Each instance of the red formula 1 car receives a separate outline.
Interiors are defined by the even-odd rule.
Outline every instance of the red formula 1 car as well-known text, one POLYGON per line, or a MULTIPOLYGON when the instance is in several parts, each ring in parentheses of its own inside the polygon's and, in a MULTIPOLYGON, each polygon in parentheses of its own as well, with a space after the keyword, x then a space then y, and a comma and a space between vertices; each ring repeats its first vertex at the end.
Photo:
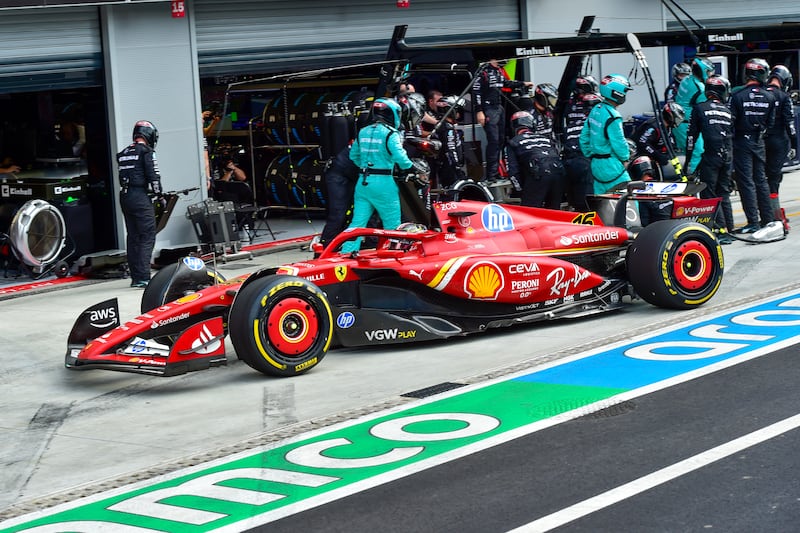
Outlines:
MULTIPOLYGON (((121 324, 116 298, 94 306, 81 313, 69 337, 65 365, 72 369, 100 368, 159 375, 173 375, 226 363, 226 338, 228 334, 238 357, 254 369, 269 375, 290 376, 302 373, 319 364, 330 347, 417 342, 476 333, 484 330, 562 317, 575 317, 612 310, 623 305, 623 297, 637 295, 655 306, 683 309, 702 305, 716 293, 723 275, 723 253, 710 229, 697 221, 664 220, 633 230, 623 225, 606 225, 597 213, 574 213, 467 200, 435 203, 432 229, 411 223, 397 230, 359 229, 341 233, 316 259, 264 269, 232 280, 223 280, 198 258, 188 257, 157 272, 143 295, 142 315, 121 324), (343 242, 357 237, 372 238, 378 244, 351 256, 335 252, 343 242)), ((628 193, 614 196, 617 218, 624 220, 628 193)))

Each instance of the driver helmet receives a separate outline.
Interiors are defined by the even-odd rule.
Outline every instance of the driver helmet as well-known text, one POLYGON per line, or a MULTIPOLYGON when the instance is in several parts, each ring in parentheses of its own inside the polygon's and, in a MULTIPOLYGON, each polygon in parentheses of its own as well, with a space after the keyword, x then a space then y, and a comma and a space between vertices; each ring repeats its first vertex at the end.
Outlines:
POLYGON ((424 98, 421 94, 413 92, 414 93, 407 93, 398 97, 398 102, 401 107, 401 111, 402 123, 410 130, 416 128, 419 124, 424 116, 426 103, 424 98))
POLYGON ((633 181, 653 181, 655 178, 655 174, 651 160, 648 156, 639 156, 632 161, 628 167, 628 171, 630 176, 633 181))
POLYGON ((792 87, 793 83, 793 78, 791 73, 787 67, 783 65, 775 65, 772 69, 769 74, 769 80, 774 78, 779 80, 781 87, 784 91, 788 91, 792 87))
POLYGON ((675 82, 679 82, 686 77, 692 74, 692 68, 689 64, 682 62, 673 65, 671 71, 672 78, 675 82))
POLYGON ((400 129, 401 125, 401 108, 399 103, 389 98, 378 98, 373 102, 371 110, 372 112, 372 122, 376 123, 380 122, 394 129, 400 129))
POLYGON ((599 87, 600 95, 605 99, 620 105, 624 103, 626 98, 626 93, 632 89, 631 85, 627 77, 619 74, 611 74, 604 77, 601 82, 599 87))
POLYGON ((715 73, 715 68, 713 63, 708 58, 697 56, 692 61, 692 74, 699 80, 705 82, 709 77, 715 73))
POLYGON ((744 77, 745 81, 754 80, 763 85, 767 80, 770 70, 769 64, 764 59, 758 58, 752 58, 745 63, 744 70, 744 77))
POLYGON ((589 75, 580 76, 575 79, 575 84, 574 91, 576 95, 596 94, 599 89, 599 85, 597 81, 593 76, 589 75))
POLYGON ((534 90, 534 102, 543 108, 548 110, 552 110, 555 108, 558 98, 558 92, 556 87, 550 83, 543 83, 537 85, 534 90))
POLYGON ((667 102, 662 109, 662 119, 668 128, 675 128, 685 121, 685 111, 682 106, 674 102, 667 102))
POLYGON ((727 102, 730 91, 730 84, 726 77, 715 75, 710 77, 709 77, 705 84, 705 95, 710 98, 715 98, 724 103, 727 102))
POLYGON ((512 130, 515 134, 519 132, 520 129, 534 130, 534 121, 533 117, 529 112, 525 111, 516 111, 511 117, 510 122, 512 130))
POLYGON ((422 224, 414 222, 406 222, 401 224, 395 229, 398 231, 403 231, 409 233, 415 234, 422 233, 427 231, 427 227, 422 224))
POLYGON ((159 137, 158 130, 152 122, 144 120, 140 120, 135 123, 132 134, 132 140, 135 140, 139 137, 143 138, 151 148, 155 149, 159 137))

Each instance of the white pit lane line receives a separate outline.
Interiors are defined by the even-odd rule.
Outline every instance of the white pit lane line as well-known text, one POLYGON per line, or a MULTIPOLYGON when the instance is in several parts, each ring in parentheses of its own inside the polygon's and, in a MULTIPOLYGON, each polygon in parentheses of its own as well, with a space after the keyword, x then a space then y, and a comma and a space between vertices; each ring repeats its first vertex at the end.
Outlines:
POLYGON ((523 533, 542 532, 551 530, 598 511, 701 468, 751 447, 764 442, 800 427, 800 414, 799 414, 718 446, 633 481, 572 505, 556 512, 509 531, 508 533, 523 533))

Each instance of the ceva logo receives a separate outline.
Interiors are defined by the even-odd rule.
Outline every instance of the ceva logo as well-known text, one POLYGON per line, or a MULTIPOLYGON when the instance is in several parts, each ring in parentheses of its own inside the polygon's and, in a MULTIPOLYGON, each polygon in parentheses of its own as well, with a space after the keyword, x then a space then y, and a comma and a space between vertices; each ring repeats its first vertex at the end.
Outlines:
POLYGON ((509 213, 502 207, 496 204, 488 204, 483 209, 481 213, 481 220, 484 228, 490 232, 502 232, 514 230, 514 224, 513 219, 509 213))

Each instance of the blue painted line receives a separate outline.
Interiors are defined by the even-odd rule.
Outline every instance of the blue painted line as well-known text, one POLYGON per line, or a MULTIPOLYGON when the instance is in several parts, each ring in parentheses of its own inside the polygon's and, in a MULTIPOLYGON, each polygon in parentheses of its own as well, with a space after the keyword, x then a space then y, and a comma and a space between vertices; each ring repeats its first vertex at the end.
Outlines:
POLYGON ((800 336, 800 299, 796 293, 752 307, 742 309, 632 342, 516 378, 521 381, 568 385, 633 389, 645 386, 674 377, 781 342, 800 336))

